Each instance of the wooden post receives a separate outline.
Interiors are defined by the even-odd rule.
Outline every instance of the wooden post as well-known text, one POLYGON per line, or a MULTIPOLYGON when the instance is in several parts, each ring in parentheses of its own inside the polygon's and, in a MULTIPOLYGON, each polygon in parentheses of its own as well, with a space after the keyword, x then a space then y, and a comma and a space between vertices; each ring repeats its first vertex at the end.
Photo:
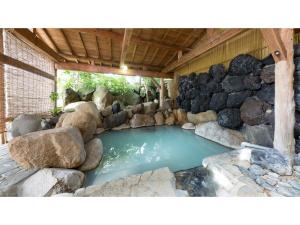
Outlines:
POLYGON ((293 58, 293 29, 262 29, 261 32, 272 54, 275 61, 275 123, 274 144, 274 148, 286 155, 289 159, 291 165, 292 165, 295 152, 294 127, 295 121, 295 112, 294 91, 293 87, 294 73, 294 67, 295 69, 293 58))
MULTIPOLYGON (((57 93, 57 69, 55 69, 55 73, 54 84, 54 92, 57 93)), ((54 108, 57 108, 57 99, 54 103, 54 108)))
MULTIPOLYGON (((4 135, 5 129, 5 100, 4 81, 4 64, 1 63, 0 66, 0 144, 4 144, 5 142, 5 133, 4 135)), ((0 54, 3 54, 4 51, 3 46, 3 29, 0 28, 0 54)))
POLYGON ((161 108, 163 105, 164 98, 165 92, 164 83, 164 79, 162 78, 160 78, 160 88, 161 86, 160 91, 160 99, 159 104, 161 108))

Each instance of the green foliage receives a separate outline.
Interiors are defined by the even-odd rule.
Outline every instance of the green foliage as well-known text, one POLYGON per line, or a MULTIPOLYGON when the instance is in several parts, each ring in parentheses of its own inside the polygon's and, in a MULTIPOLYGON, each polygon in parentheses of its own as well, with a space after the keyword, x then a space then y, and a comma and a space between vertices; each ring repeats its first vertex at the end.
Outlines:
POLYGON ((50 109, 50 114, 53 116, 57 116, 58 115, 62 112, 62 108, 60 107, 54 107, 51 111, 50 109))
POLYGON ((51 92, 50 96, 49 96, 51 101, 54 103, 57 101, 58 97, 58 93, 56 92, 51 92))
POLYGON ((125 77, 112 77, 106 76, 103 74, 90 73, 84 72, 79 72, 75 73, 68 71, 63 72, 68 76, 68 78, 64 84, 63 87, 64 89, 71 88, 76 91, 83 89, 84 90, 91 90, 96 89, 97 85, 105 88, 110 91, 113 95, 124 95, 129 93, 133 91, 134 85, 133 85, 128 82, 127 81, 125 77))

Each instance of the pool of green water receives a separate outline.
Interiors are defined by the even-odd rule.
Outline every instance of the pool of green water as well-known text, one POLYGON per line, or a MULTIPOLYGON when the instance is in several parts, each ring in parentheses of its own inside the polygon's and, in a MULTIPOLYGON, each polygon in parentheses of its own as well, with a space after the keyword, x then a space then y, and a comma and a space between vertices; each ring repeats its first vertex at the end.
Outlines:
POLYGON ((223 153, 231 149, 198 136, 194 134, 194 131, 182 129, 176 126, 160 126, 158 127, 150 127, 106 132, 98 136, 103 142, 104 151, 102 160, 97 168, 87 173, 85 184, 87 186, 101 183, 134 174, 138 174, 147 171, 163 167, 167 167, 174 172, 200 166, 204 158, 213 155, 223 153))

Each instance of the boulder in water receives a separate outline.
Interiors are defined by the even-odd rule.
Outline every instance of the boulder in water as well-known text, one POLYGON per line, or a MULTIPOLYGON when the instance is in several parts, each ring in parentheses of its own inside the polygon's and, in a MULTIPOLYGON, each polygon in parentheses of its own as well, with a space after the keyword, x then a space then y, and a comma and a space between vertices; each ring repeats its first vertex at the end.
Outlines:
POLYGON ((218 113, 218 123, 219 125, 227 128, 234 129, 239 128, 242 124, 242 122, 240 116, 240 110, 238 109, 233 108, 229 108, 223 110, 218 113))
POLYGON ((147 126, 151 126, 155 125, 155 121, 153 117, 151 115, 143 114, 135 114, 130 121, 130 126, 133 128, 135 128, 147 126))

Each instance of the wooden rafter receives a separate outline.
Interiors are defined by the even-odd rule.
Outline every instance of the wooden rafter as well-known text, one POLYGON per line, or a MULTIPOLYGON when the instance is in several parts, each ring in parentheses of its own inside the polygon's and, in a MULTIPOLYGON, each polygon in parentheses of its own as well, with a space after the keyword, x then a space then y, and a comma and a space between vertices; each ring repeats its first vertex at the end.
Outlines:
POLYGON ((49 34, 47 30, 44 28, 40 28, 42 29, 37 29, 37 33, 40 34, 41 38, 47 43, 47 42, 49 43, 51 48, 56 52, 58 53, 59 51, 57 46, 52 38, 49 34))
POLYGON ((261 32, 270 50, 273 57, 276 62, 287 59, 287 50, 285 47, 281 37, 280 36, 280 29, 261 29, 261 32))
MULTIPOLYGON (((160 49, 161 48, 156 48, 154 53, 153 54, 151 59, 150 64, 153 64, 153 62, 155 59, 160 49)), ((165 39, 167 36, 169 32, 169 31, 170 30, 166 29, 162 37, 162 41, 165 40, 165 39)))
MULTIPOLYGON (((83 38, 81 33, 79 31, 79 35, 83 48, 85 53, 85 57, 89 57, 86 46, 85 45, 83 38)), ((88 60, 89 64, 91 64, 90 60, 88 60)))
POLYGON ((71 70, 77 71, 81 71, 95 73, 109 73, 122 75, 131 76, 136 76, 153 77, 157 77, 172 78, 174 74, 151 71, 137 70, 131 69, 125 70, 118 68, 114 67, 102 66, 91 65, 79 63, 60 63, 56 64, 56 69, 71 70))
MULTIPOLYGON (((72 47, 67 37, 66 36, 66 35, 63 29, 59 29, 67 46, 68 46, 70 52, 75 58, 76 56, 75 52, 74 52, 72 47)), ((78 59, 76 58, 75 59, 75 60, 78 64, 78 59)))
POLYGON ((185 54, 178 60, 165 67, 162 71, 163 72, 168 72, 172 71, 177 68, 184 65, 185 64, 216 46, 228 40, 245 31, 247 29, 228 29, 209 40, 207 40, 198 45, 191 51, 185 54))
POLYGON ((40 52, 42 52, 47 55, 54 60, 54 61, 59 62, 65 61, 65 59, 58 54, 51 48, 45 43, 40 39, 35 36, 29 29, 21 28, 17 28, 15 29, 8 29, 8 31, 9 31, 19 38, 19 39, 23 41, 33 48, 40 52))
POLYGON ((148 44, 145 49, 144 53, 142 57, 141 63, 142 63, 146 60, 145 59, 150 47, 148 44))
MULTIPOLYGON (((96 57, 92 57, 76 56, 61 53, 59 54, 65 58, 70 61, 74 61, 76 59, 83 61, 93 61, 98 64, 106 64, 113 65, 111 64, 118 66, 120 65, 120 62, 118 61, 114 61, 110 60, 100 59, 96 57)), ((129 67, 137 68, 141 68, 146 67, 152 70, 160 70, 164 67, 150 65, 144 64, 130 63, 125 64, 129 67)))
MULTIPOLYGON (((141 38, 141 37, 132 36, 132 42, 137 43, 142 45, 149 44, 155 47, 163 48, 168 49, 175 51, 182 50, 187 51, 191 50, 190 48, 174 45, 170 45, 163 43, 162 43, 159 41, 141 38)), ((81 29, 72 29, 74 28, 68 30, 85 33, 90 33, 96 35, 100 37, 105 37, 113 39, 116 41, 122 42, 123 40, 123 35, 112 31, 94 28, 90 29, 91 28, 81 29)))
POLYGON ((120 66, 121 66, 125 65, 127 53, 128 47, 129 47, 131 38, 133 33, 133 29, 127 29, 126 27, 124 34, 122 45, 122 47, 120 59, 120 66))
POLYGON ((133 62, 135 57, 136 52, 138 45, 136 44, 135 43, 134 47, 131 59, 130 61, 133 62))
POLYGON ((96 44, 98 53, 98 59, 101 59, 101 53, 100 46, 98 41, 98 37, 96 36, 95 35, 96 40, 96 44))

